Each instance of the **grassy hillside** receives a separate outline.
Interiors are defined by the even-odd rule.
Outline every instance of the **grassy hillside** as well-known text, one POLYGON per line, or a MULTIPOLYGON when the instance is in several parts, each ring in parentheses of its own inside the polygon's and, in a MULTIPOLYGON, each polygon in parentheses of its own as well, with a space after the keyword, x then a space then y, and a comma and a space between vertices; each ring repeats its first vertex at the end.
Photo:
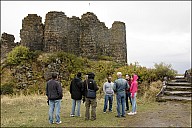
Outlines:
MULTIPOLYGON (((32 52, 27 48, 23 46, 18 46, 11 51, 8 55, 6 59, 2 65, 1 63, 1 71, 0 69, 1 77, 1 94, 8 94, 12 95, 21 94, 27 95, 36 94, 45 94, 45 86, 46 82, 51 76, 51 72, 57 72, 59 75, 59 79, 62 83, 64 89, 69 90, 69 86, 71 81, 79 71, 83 74, 82 81, 86 73, 91 72, 95 72, 95 79, 100 89, 99 88, 98 94, 102 94, 102 87, 104 82, 105 82, 108 75, 112 75, 112 79, 113 81, 117 78, 116 73, 120 71, 123 75, 124 78, 126 74, 132 75, 134 73, 138 75, 139 79, 138 78, 139 86, 139 96, 144 96, 148 99, 150 97, 146 95, 145 90, 149 90, 151 83, 155 81, 162 80, 164 76, 173 77, 176 73, 172 68, 171 70, 171 65, 167 65, 163 63, 155 64, 156 69, 150 69, 141 66, 137 63, 128 65, 124 65, 114 62, 111 57, 98 57, 98 60, 90 60, 86 58, 78 57, 72 54, 67 53, 63 52, 47 53, 43 53, 38 51, 32 52)), ((155 87, 156 89, 151 96, 152 97, 160 90, 161 86, 161 82, 155 87)))
POLYGON ((102 60, 90 60, 86 58, 78 57, 74 55, 62 52, 50 53, 30 53, 30 52, 25 55, 25 59, 20 59, 23 57, 19 57, 19 61, 18 62, 18 57, 20 54, 17 56, 8 56, 6 61, 5 62, 1 67, 1 94, 14 94, 18 93, 27 94, 44 94, 45 90, 45 84, 46 82, 50 77, 51 72, 57 72, 59 75, 59 79, 62 83, 64 88, 68 89, 71 81, 75 76, 78 72, 82 72, 83 76, 82 78, 84 81, 84 77, 86 73, 90 72, 94 72, 96 76, 95 75, 95 79, 97 82, 98 86, 102 86, 103 82, 105 82, 107 75, 115 73, 114 72, 115 68, 119 67, 120 65, 112 61, 102 60))

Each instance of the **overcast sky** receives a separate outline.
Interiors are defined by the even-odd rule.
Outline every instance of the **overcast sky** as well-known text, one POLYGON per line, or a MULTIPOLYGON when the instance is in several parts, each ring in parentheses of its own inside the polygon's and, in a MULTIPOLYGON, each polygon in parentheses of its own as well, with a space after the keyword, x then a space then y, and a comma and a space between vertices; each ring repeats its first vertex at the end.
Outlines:
POLYGON ((121 21, 125 23, 126 27, 126 38, 128 57, 128 64, 132 63, 137 62, 141 65, 149 68, 153 68, 154 64, 157 63, 163 62, 166 64, 171 64, 173 69, 177 70, 180 73, 184 73, 186 69, 191 68, 191 1, 82 1, 75 2, 77 1, 1 1, 1 34, 4 32, 14 35, 16 39, 15 42, 19 42, 20 40, 19 34, 22 27, 22 20, 29 14, 36 14, 42 17, 43 24, 45 20, 45 15, 50 11, 61 11, 65 13, 68 17, 76 16, 80 18, 84 13, 88 12, 92 12, 97 15, 98 19, 102 22, 105 22, 105 25, 109 28, 111 28, 113 21, 121 21))

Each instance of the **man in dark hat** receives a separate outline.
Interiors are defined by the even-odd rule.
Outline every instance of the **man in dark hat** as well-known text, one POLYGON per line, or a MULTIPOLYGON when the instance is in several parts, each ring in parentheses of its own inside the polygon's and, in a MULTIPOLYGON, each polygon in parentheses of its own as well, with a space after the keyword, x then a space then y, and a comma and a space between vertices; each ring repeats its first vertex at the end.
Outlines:
POLYGON ((96 120, 96 113, 97 101, 96 96, 94 97, 88 97, 87 94, 87 90, 90 89, 95 91, 95 94, 97 90, 99 90, 98 86, 97 85, 95 79, 94 81, 95 74, 93 73, 88 73, 87 76, 88 74, 88 79, 83 82, 83 90, 85 98, 85 105, 86 109, 85 114, 85 120, 89 120, 90 118, 90 106, 92 107, 91 114, 91 120, 96 120))
POLYGON ((82 96, 82 83, 81 74, 82 73, 78 72, 75 78, 71 81, 70 88, 70 92, 72 100, 72 108, 70 116, 73 117, 75 116, 75 110, 77 104, 77 111, 76 116, 79 116, 80 118, 80 108, 82 96))

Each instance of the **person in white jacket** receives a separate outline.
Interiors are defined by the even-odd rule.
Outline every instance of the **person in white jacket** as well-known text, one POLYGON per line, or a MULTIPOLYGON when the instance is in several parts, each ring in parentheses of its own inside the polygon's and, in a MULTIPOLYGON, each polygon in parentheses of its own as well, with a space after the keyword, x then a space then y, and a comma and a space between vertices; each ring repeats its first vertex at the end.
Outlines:
POLYGON ((112 111, 113 98, 114 92, 113 87, 114 83, 112 81, 112 77, 110 76, 109 75, 107 79, 108 81, 104 83, 103 87, 103 91, 105 95, 104 106, 103 112, 106 113, 107 107, 109 102, 109 109, 108 107, 109 112, 113 112, 112 111))

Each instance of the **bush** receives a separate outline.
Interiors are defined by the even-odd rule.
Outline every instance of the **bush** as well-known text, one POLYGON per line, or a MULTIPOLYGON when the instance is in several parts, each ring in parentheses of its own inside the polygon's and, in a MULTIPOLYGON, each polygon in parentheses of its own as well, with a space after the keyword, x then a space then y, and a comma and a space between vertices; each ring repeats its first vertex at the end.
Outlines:
POLYGON ((146 86, 146 83, 144 84, 139 85, 139 92, 137 92, 142 94, 139 95, 143 101, 155 101, 156 96, 160 91, 162 87, 162 82, 159 80, 155 82, 153 82, 148 86, 146 86))
POLYGON ((130 75, 137 74, 139 78, 138 80, 139 84, 145 81, 146 82, 151 83, 149 82, 155 81, 157 77, 156 78, 155 70, 153 69, 149 69, 145 67, 143 67, 135 63, 135 64, 130 63, 132 64, 128 65, 118 68, 115 70, 115 74, 113 74, 113 78, 116 78, 116 72, 120 72, 118 71, 122 72, 123 77, 124 79, 126 74, 130 75))
MULTIPOLYGON (((137 74, 139 78, 138 81, 140 85, 143 82, 147 82, 149 83, 159 80, 163 81, 163 79, 165 76, 169 78, 174 78, 174 77, 177 73, 177 71, 173 70, 171 67, 171 65, 165 64, 164 63, 156 64, 153 66, 156 68, 152 69, 140 66, 137 62, 134 64, 131 63, 130 65, 123 66, 119 68, 116 69, 115 72, 120 72, 118 71, 122 72, 124 79, 126 74, 132 75, 133 74, 137 74)), ((116 78, 116 73, 112 76, 115 78, 116 78)))
POLYGON ((176 76, 177 72, 176 70, 172 69, 172 68, 171 64, 166 64, 162 62, 159 64, 156 63, 154 66, 155 67, 155 71, 157 78, 158 79, 162 81, 163 81, 163 79, 164 77, 173 78, 176 76))
POLYGON ((104 60, 109 61, 113 61, 113 57, 108 56, 104 56, 100 55, 102 56, 98 56, 98 60, 104 60))
POLYGON ((0 91, 1 95, 9 94, 13 94, 13 89, 14 83, 10 83, 12 82, 8 83, 5 83, 5 84, 1 86, 1 93, 0 91))
MULTIPOLYGON (((61 75, 62 76, 61 80, 64 86, 69 86, 71 81, 77 73, 78 72, 82 72, 82 75, 84 75, 89 72, 94 72, 95 74, 95 79, 98 85, 101 86, 102 86, 105 81, 105 77, 106 79, 108 74, 113 74, 114 70, 117 66, 118 65, 114 62, 110 61, 93 61, 89 60, 86 58, 78 57, 72 54, 67 53, 63 52, 54 52, 56 53, 44 54, 40 55, 38 59, 37 58, 38 62, 42 62, 47 65, 45 67, 45 72, 49 70, 51 72, 58 72, 59 76, 61 75), (50 67, 52 68, 48 68, 48 66, 50 67)), ((84 81, 84 77, 82 77, 83 79, 84 81)))
POLYGON ((12 50, 12 51, 8 53, 7 57, 7 61, 6 59, 8 65, 17 65, 21 63, 25 63, 23 62, 29 59, 29 56, 30 52, 28 48, 23 46, 18 46, 16 47, 12 50))

